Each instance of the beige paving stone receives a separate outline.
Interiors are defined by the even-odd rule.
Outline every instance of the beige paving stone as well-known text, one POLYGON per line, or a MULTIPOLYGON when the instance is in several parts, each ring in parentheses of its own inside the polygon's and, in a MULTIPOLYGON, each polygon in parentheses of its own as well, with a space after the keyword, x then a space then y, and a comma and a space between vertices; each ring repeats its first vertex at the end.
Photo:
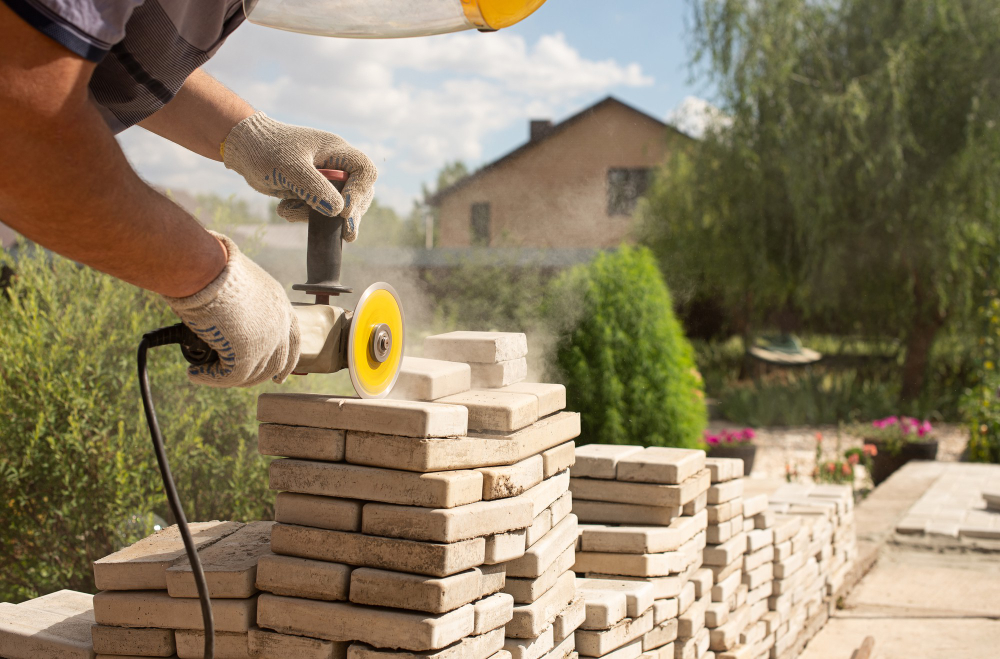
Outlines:
POLYGON ((285 523, 342 531, 361 531, 361 515, 363 502, 355 500, 289 492, 278 492, 275 501, 275 521, 285 523))
POLYGON ((644 577, 666 576, 680 573, 700 559, 700 553, 705 545, 705 533, 699 533, 676 551, 651 554, 632 554, 597 552, 578 552, 573 570, 579 573, 592 573, 611 574, 618 573, 625 576, 644 577))
POLYGON ((258 399, 257 418, 259 422, 345 430, 354 430, 417 437, 443 437, 467 435, 468 416, 463 407, 416 401, 360 399, 320 394, 290 393, 264 393, 258 399))
POLYGON ((678 603, 678 615, 685 613, 694 603, 701 598, 696 598, 694 584, 688 581, 683 587, 677 597, 678 603))
POLYGON ((558 524, 545 536, 531 547, 527 549, 522 557, 506 564, 507 577, 534 578, 540 576, 559 556, 566 548, 575 545, 578 530, 577 517, 571 514, 558 524))
POLYGON ((425 337, 423 346, 425 358, 477 363, 495 363, 525 357, 528 349, 526 336, 522 333, 456 331, 425 337))
POLYGON ((483 488, 482 499, 487 500, 501 499, 518 496, 543 481, 543 459, 541 455, 536 455, 511 465, 481 468, 477 470, 483 475, 483 488))
POLYGON ((549 507, 552 515, 552 525, 555 526, 568 516, 573 510, 572 494, 567 490, 557 498, 553 502, 549 507))
POLYGON ((703 629, 694 637, 682 640, 680 639, 674 642, 674 655, 675 659, 690 659, 705 658, 709 648, 709 633, 707 629, 703 629))
POLYGON ((554 586, 532 603, 515 606, 512 620, 508 623, 505 633, 509 638, 532 638, 537 636, 553 623, 556 617, 576 598, 575 583, 575 577, 572 572, 566 572, 559 578, 554 586))
POLYGON ((499 564, 515 560, 523 556, 526 548, 526 533, 523 529, 486 537, 485 558, 485 564, 499 564))
POLYGON ((550 449, 541 454, 543 461, 543 478, 549 478, 573 466, 575 462, 575 443, 570 441, 550 449))
POLYGON ((743 505, 744 512, 743 513, 745 517, 752 517, 766 510, 768 506, 768 498, 766 494, 758 494, 760 495, 748 496, 744 496, 743 505))
POLYGON ((512 659, 512 656, 510 652, 506 650, 500 650, 494 654, 489 657, 489 659, 512 659))
POLYGON ((366 644, 358 643, 350 644, 346 655, 347 659, 490 659, 500 652, 504 642, 503 629, 498 629, 479 636, 468 636, 442 649, 422 652, 416 652, 394 649, 381 649, 372 647, 366 644))
POLYGON ((513 614, 514 600, 510 595, 503 593, 497 593, 474 603, 474 624, 473 635, 481 635, 498 628, 504 627, 512 618, 513 614))
POLYGON ((437 614, 370 607, 341 602, 325 602, 265 594, 261 595, 257 621, 259 626, 283 633, 303 635, 335 641, 358 641, 379 647, 421 651, 441 649, 471 634, 474 624, 474 607, 469 604, 447 613, 437 614))
POLYGON ((744 554, 743 567, 744 572, 749 572, 766 563, 773 563, 774 551, 773 545, 768 545, 751 554, 744 554))
POLYGON ((467 391, 471 388, 471 370, 468 364, 451 361, 404 356, 400 368, 398 379, 390 393, 388 398, 421 401, 432 401, 439 398, 467 391))
POLYGON ((338 462, 344 460, 345 450, 345 431, 301 426, 263 423, 258 426, 258 452, 263 455, 338 462))
POLYGON ((626 618, 628 605, 625 593, 621 591, 593 589, 581 592, 578 587, 578 592, 583 598, 585 602, 585 617, 579 628, 585 630, 592 630, 596 631, 610 629, 626 618))
POLYGON ((539 416, 547 416, 564 409, 566 405, 566 386, 559 384, 522 382, 503 387, 500 391, 534 395, 538 399, 539 411, 539 416))
POLYGON ((505 565, 487 565, 485 564, 478 567, 482 575, 482 597, 501 591, 504 587, 506 579, 505 565))
MULTIPOLYGON (((802 519, 797 516, 783 516, 776 517, 772 525, 774 534, 774 543, 779 544, 790 539, 797 534, 802 527, 802 519)), ((759 524, 757 528, 761 528, 759 524)))
POLYGON ((642 637, 643 647, 646 651, 654 650, 674 641, 677 637, 678 622, 676 619, 672 619, 654 627, 642 637))
POLYGON ((678 616, 678 637, 680 640, 691 638, 696 635, 705 627, 705 612, 709 603, 709 598, 703 598, 696 601, 685 611, 678 616))
POLYGON ((336 642, 294 635, 282 634, 268 630, 253 628, 248 632, 248 647, 252 656, 258 659, 346 659, 348 642, 336 642))
POLYGON ((261 557, 258 563, 256 578, 256 585, 258 589, 281 595, 327 600, 344 600, 348 599, 350 579, 352 568, 343 564, 272 554, 261 557))
MULTIPOLYGON (((544 655, 544 659, 568 659, 579 656, 574 650, 575 646, 575 637, 571 632, 570 636, 565 638, 560 641, 555 641, 556 645, 553 649, 544 655)), ((554 638, 556 634, 556 628, 554 623, 553 628, 554 638)))
POLYGON ((357 604, 438 613, 451 611, 480 598, 482 590, 482 574, 476 567, 447 577, 438 578, 414 574, 367 568, 356 568, 350 575, 350 601, 357 604))
MULTIPOLYGON (((121 550, 94 562, 94 574, 96 587, 100 590, 166 590, 166 570, 186 553, 176 524, 145 538, 121 550)), ((196 546, 199 550, 234 532, 243 526, 240 522, 192 522, 189 527, 196 546)))
POLYGON ((470 363, 471 371, 472 386, 476 388, 501 388, 522 382, 527 378, 527 358, 520 358, 491 364, 470 363))
POLYGON ((729 618, 729 608, 727 604, 723 602, 713 602, 706 605, 705 618, 705 626, 711 629, 719 627, 727 622, 729 618))
MULTIPOLYGON (((537 516, 544 510, 551 507, 562 497, 567 494, 570 480, 569 471, 565 471, 545 480, 521 494, 518 498, 522 500, 530 501, 532 506, 532 515, 537 516)), ((552 517, 556 517, 554 509, 552 517)))
POLYGON ((749 619, 749 607, 742 606, 732 614, 727 622, 710 631, 710 649, 717 651, 722 651, 730 649, 738 644, 740 635, 746 627, 749 619))
POLYGON ((639 581, 604 579, 591 579, 583 578, 576 581, 577 591, 585 595, 593 591, 604 591, 618 592, 624 594, 626 598, 626 617, 636 618, 643 614, 646 610, 653 606, 655 589, 651 583, 639 581))
POLYGON ((575 499, 594 500, 645 505, 650 506, 679 507, 696 497, 710 486, 708 470, 704 470, 679 485, 663 485, 580 478, 571 478, 570 489, 575 499))
POLYGON ((420 474, 340 463, 329 463, 287 459, 271 461, 269 469, 271 489, 332 497, 347 498, 432 508, 450 508, 482 500, 482 474, 473 470, 450 471, 420 474))
POLYGON ((578 652, 587 656, 601 657, 638 639, 641 648, 641 637, 652 629, 653 611, 648 611, 638 618, 626 618, 610 629, 601 631, 579 630, 576 634, 576 647, 578 652))
POLYGON ((120 655, 131 654, 156 657, 168 657, 174 655, 176 650, 174 631, 169 629, 115 627, 95 624, 92 628, 93 649, 98 654, 120 655))
POLYGON ((533 507, 530 501, 516 497, 492 501, 482 501, 450 508, 425 508, 414 506, 371 503, 364 505, 362 516, 362 530, 364 534, 424 541, 448 543, 526 528, 533 520, 532 514, 533 507))
MULTIPOLYGON (((211 598, 248 598, 258 591, 255 585, 258 559, 262 556, 270 553, 270 532, 274 522, 250 522, 237 531, 202 549, 198 552, 211 598)), ((198 592, 188 558, 184 555, 167 570, 166 578, 168 594, 172 597, 198 598, 198 592)))
POLYGON ((572 503, 574 513, 579 517, 580 521, 592 524, 611 524, 618 523, 623 524, 668 526, 673 520, 682 514, 681 507, 666 507, 605 502, 584 500, 576 495, 572 503))
POLYGON ((585 578, 604 578, 620 580, 639 580, 653 584, 655 592, 654 599, 668 599, 678 597, 689 582, 692 576, 700 567, 700 560, 680 574, 666 577, 635 577, 594 573, 587 573, 585 578))
POLYGON ((554 637, 556 643, 560 643, 565 639, 572 636, 575 631, 582 625, 586 617, 586 603, 585 598, 578 594, 571 604, 558 615, 553 623, 554 637))
POLYGON ((711 601, 716 602, 724 602, 735 593, 741 582, 741 572, 735 572, 735 573, 716 583, 711 590, 711 601))
POLYGON ((73 659, 91 659, 94 655, 91 637, 92 618, 84 613, 69 615, 5 603, 0 605, 0 656, 10 659, 60 658, 73 659))
MULTIPOLYGON (((251 659, 248 643, 248 635, 244 633, 216 632, 214 656, 217 659, 251 659)), ((203 631, 183 630, 177 630, 176 635, 177 655, 178 659, 203 659, 204 651, 205 635, 203 631)))
POLYGON ((746 535, 742 533, 719 545, 706 546, 703 555, 703 563, 709 566, 726 566, 735 561, 745 553, 746 549, 746 535))
POLYGON ((790 556, 782 561, 775 561, 773 564, 773 575, 775 580, 782 580, 790 578, 793 575, 804 565, 807 557, 804 553, 798 553, 790 556))
POLYGON ((707 503, 707 491, 700 494, 692 500, 683 505, 683 514, 686 516, 693 516, 699 512, 706 509, 707 503))
POLYGON ((543 537, 552 528, 552 513, 551 508, 547 508, 534 518, 531 526, 526 531, 525 546, 529 547, 543 537))
POLYGON ((627 455, 618 459, 616 478, 623 481, 664 484, 680 484, 704 468, 705 464, 705 452, 700 450, 665 447, 647 447, 640 452, 627 455))
POLYGON ((666 599, 659 599, 655 600, 653 605, 654 613, 654 625, 658 625, 669 619, 675 618, 679 613, 679 603, 678 598, 670 598, 666 599))
POLYGON ((709 544, 721 544, 727 541, 733 537, 743 532, 743 519, 740 515, 725 522, 713 525, 707 527, 706 537, 709 544))
MULTIPOLYGON (((602 656, 602 659, 636 659, 642 655, 642 640, 638 639, 634 641, 618 648, 602 656)), ((581 651, 581 656, 584 656, 581 651)))
POLYGON ((775 525, 776 515, 774 511, 770 510, 766 510, 760 513, 759 513, 753 517, 756 529, 764 529, 773 527, 775 525))
POLYGON ((742 515, 742 501, 740 498, 719 504, 708 505, 706 509, 707 511, 709 524, 720 524, 728 521, 738 516, 742 515))
POLYGON ((678 550, 682 545, 707 528, 707 513, 703 511, 692 517, 676 517, 667 527, 580 525, 581 547, 583 551, 643 554, 659 553, 678 550))
POLYGON ((610 444, 592 444, 578 447, 576 451, 576 461, 573 472, 573 478, 615 479, 617 472, 617 464, 620 459, 643 451, 643 447, 639 446, 616 445, 610 444))
MULTIPOLYGON (((573 412, 559 412, 542 418, 528 426, 514 432, 492 431, 477 431, 469 435, 479 441, 488 440, 487 444, 498 440, 514 444, 517 457, 507 463, 527 458, 576 438, 580 433, 580 414, 573 412)), ((522 394, 504 394, 509 395, 524 395, 522 394)))
POLYGON ((519 638, 504 638, 504 648, 515 659, 539 659, 545 656, 555 648, 554 628, 550 625, 541 633, 535 637, 519 638))
POLYGON ((715 505, 727 502, 742 496, 744 483, 743 478, 722 483, 715 484, 708 488, 708 505, 715 505))
POLYGON ((88 620, 93 622, 93 595, 67 589, 63 589, 21 603, 16 605, 22 608, 48 612, 62 615, 79 620, 88 620))
POLYGON ((539 577, 527 578, 506 577, 503 589, 514 597, 516 603, 523 604, 534 602, 551 588, 563 574, 572 569, 575 559, 575 548, 571 545, 564 549, 539 577))
POLYGON ((429 543, 364 535, 283 524, 276 524, 272 531, 272 551, 277 554, 327 561, 360 567, 369 567, 441 577, 450 575, 482 564, 485 557, 485 539, 477 538, 449 544, 429 543))
POLYGON ((712 571, 714 580, 718 583, 722 582, 734 573, 741 574, 742 562, 741 560, 735 560, 726 566, 707 566, 712 571))
POLYGON ((525 428, 538 420, 538 399, 530 394, 506 393, 493 390, 474 390, 440 399, 436 402, 468 409, 468 427, 477 431, 512 432, 525 428))
POLYGON ((699 569, 693 574, 691 579, 695 586, 695 593, 697 598, 700 598, 709 593, 714 583, 712 576, 711 571, 704 568, 699 569))
MULTIPOLYGON (((103 591, 94 596, 94 611, 97 624, 126 627, 203 630, 203 621, 199 599, 171 598, 166 591, 103 591)), ((257 596, 246 599, 225 599, 211 600, 216 632, 246 632, 254 620, 257 607, 257 596)))
POLYGON ((747 553, 755 552, 767 546, 773 546, 774 535, 772 530, 768 529, 763 529, 759 530, 754 530, 747 533, 747 553))
POLYGON ((709 457, 706 461, 706 467, 711 471, 711 480, 713 484, 729 481, 738 478, 742 478, 744 473, 744 465, 742 459, 730 458, 709 457))

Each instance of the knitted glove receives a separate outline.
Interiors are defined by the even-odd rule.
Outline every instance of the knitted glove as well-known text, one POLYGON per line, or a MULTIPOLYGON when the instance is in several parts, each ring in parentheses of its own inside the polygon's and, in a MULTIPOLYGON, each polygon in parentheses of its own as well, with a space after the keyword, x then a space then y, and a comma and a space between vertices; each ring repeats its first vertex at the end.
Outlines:
POLYGON ((349 242, 356 238, 361 219, 371 204, 377 169, 367 156, 336 135, 315 129, 289 125, 273 120, 261 112, 257 112, 233 127, 221 147, 225 166, 242 175, 251 187, 264 194, 282 199, 277 208, 278 215, 290 221, 307 221, 310 207, 329 217, 340 216, 345 219, 343 238, 349 242), (317 168, 345 170, 349 175, 341 194, 325 177, 317 172, 317 168))
POLYGON ((270 380, 282 383, 297 364, 300 352, 300 333, 296 316, 282 286, 255 263, 244 256, 229 238, 212 232, 225 245, 229 255, 228 263, 217 278, 196 294, 181 298, 164 297, 181 320, 219 354, 220 360, 210 365, 188 367, 188 377, 193 383, 219 387, 252 386, 270 380))

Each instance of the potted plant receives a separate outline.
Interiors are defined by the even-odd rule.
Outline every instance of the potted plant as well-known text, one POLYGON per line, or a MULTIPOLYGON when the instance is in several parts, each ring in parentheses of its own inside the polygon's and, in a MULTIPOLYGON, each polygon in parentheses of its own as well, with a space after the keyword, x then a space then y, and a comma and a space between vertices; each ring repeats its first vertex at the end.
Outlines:
POLYGON ((902 416, 891 416, 865 424, 855 424, 848 429, 850 433, 862 437, 866 446, 865 451, 871 459, 871 474, 874 485, 878 485, 910 460, 936 460, 938 443, 933 434, 933 428, 929 421, 902 416))
POLYGON ((731 458, 738 458, 743 460, 745 476, 749 476, 752 470, 757 447, 752 442, 756 432, 751 428, 745 428, 741 430, 723 430, 716 434, 705 431, 704 440, 708 447, 707 452, 710 457, 731 458))

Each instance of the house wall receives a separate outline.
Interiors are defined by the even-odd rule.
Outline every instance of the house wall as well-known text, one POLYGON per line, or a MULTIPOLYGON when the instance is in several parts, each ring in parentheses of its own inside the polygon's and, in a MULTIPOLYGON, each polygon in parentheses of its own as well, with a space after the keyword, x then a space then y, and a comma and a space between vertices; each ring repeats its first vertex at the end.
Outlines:
POLYGON ((608 216, 607 211, 607 169, 612 168, 654 168, 663 162, 669 149, 677 147, 686 138, 665 128, 662 124, 622 104, 613 102, 600 105, 535 146, 526 149, 444 196, 439 205, 439 247, 466 247, 471 243, 470 215, 472 203, 489 202, 491 206, 490 246, 607 248, 616 246, 626 239, 633 219, 629 216, 608 216))

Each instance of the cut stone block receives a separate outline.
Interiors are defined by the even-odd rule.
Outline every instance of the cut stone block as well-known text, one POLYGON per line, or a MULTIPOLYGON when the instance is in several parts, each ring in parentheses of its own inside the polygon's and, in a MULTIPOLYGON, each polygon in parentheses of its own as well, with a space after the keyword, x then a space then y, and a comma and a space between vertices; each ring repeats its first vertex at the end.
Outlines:
POLYGON ((581 551, 641 554, 651 554, 678 550, 682 545, 707 528, 707 514, 703 511, 692 517, 676 517, 666 528, 643 526, 611 526, 581 525, 580 529, 581 551))
POLYGON ((683 514, 687 516, 692 516, 705 509, 707 505, 707 491, 703 492, 683 506, 683 514))
MULTIPOLYGON (((270 553, 270 532, 274 522, 250 522, 237 531, 202 549, 198 552, 211 598, 248 598, 258 591, 255 587, 258 558, 270 553)), ((189 561, 185 555, 166 571, 167 590, 170 596, 180 598, 195 598, 199 596, 189 561)))
POLYGON ((492 565, 515 560, 523 556, 526 548, 526 533, 524 529, 518 530, 486 537, 485 558, 485 563, 492 565))
POLYGON ((705 613, 705 625, 712 630, 724 624, 728 621, 730 611, 728 605, 723 602, 714 602, 707 605, 705 613))
POLYGON ((738 498, 737 499, 719 504, 707 506, 708 520, 708 524, 720 524, 728 521, 742 514, 742 500, 738 498))
POLYGON ((276 497, 275 508, 275 521, 285 523, 342 531, 361 531, 361 515, 363 503, 356 500, 327 497, 289 492, 279 492, 276 497))
POLYGON ((711 594, 711 601, 716 602, 725 602, 734 594, 741 583, 741 572, 736 572, 718 582, 712 587, 711 594))
POLYGON ((584 598, 578 594, 571 604, 558 615, 553 623, 554 637, 556 643, 561 643, 563 639, 570 637, 581 626, 585 620, 586 614, 586 603, 584 598))
POLYGON ((62 589, 18 604, 19 607, 63 615, 81 620, 87 619, 93 622, 93 595, 66 589, 62 589))
POLYGON ((656 650, 666 644, 672 642, 677 638, 678 624, 677 619, 668 620, 659 625, 655 625, 652 629, 643 636, 643 648, 648 651, 656 650))
POLYGON ((616 478, 623 481, 664 484, 680 484, 703 469, 705 465, 705 452, 700 450, 665 447, 649 447, 639 452, 624 456, 618 460, 616 478))
POLYGON ((501 499, 518 496, 527 490, 543 481, 543 459, 542 455, 536 455, 512 465, 482 468, 478 470, 483 476, 483 488, 482 499, 487 500, 501 499))
POLYGON ((627 482, 580 478, 571 478, 570 489, 573 493, 574 499, 580 499, 644 505, 648 506, 679 507, 696 497, 710 486, 709 472, 704 470, 691 477, 679 485, 665 485, 627 482))
MULTIPOLYGON (((251 655, 249 651, 247 633, 216 632, 214 656, 217 659, 250 659, 251 655)), ((183 630, 177 630, 176 635, 177 655, 178 659, 203 659, 204 651, 205 635, 203 631, 183 630)))
POLYGON ((468 410, 468 428, 480 431, 512 432, 525 428, 539 419, 537 398, 529 394, 507 393, 491 390, 474 390, 440 399, 436 402, 461 407, 468 410))
POLYGON ((603 579, 585 579, 576 579, 577 591, 586 597, 593 592, 614 592, 623 594, 626 599, 626 617, 637 618, 653 605, 655 590, 652 584, 640 581, 603 579))
POLYGON ((552 624, 555 619, 576 597, 575 584, 575 577, 572 572, 566 572, 557 581, 555 585, 533 603, 515 606, 512 620, 507 624, 505 632, 508 638, 533 638, 539 635, 552 624))
POLYGON ((508 577, 533 578, 540 576, 559 556, 566 548, 575 545, 578 531, 576 516, 571 514, 551 530, 548 534, 525 551, 522 557, 511 562, 506 565, 506 573, 508 577))
POLYGON ((584 500, 574 495, 573 510, 582 522, 597 524, 619 523, 623 524, 667 526, 676 518, 681 516, 682 511, 680 507, 666 507, 584 500))
POLYGON ((696 571, 693 575, 691 579, 695 586, 695 596, 699 599, 709 593, 714 583, 712 576, 711 571, 703 568, 696 571))
POLYGON ((612 575, 597 573, 587 573, 585 578, 604 578, 618 580, 638 580, 653 584, 655 592, 654 599, 668 599, 680 596, 683 590, 687 585, 695 571, 701 566, 699 561, 680 574, 666 577, 634 577, 618 575, 612 575))
POLYGON ((700 631, 705 628, 705 612, 709 603, 709 598, 703 598, 696 601, 684 612, 678 616, 678 638, 683 640, 694 637, 700 631))
POLYGON ((627 618, 608 630, 598 631, 581 630, 576 633, 576 650, 586 656, 600 657, 606 655, 616 649, 628 644, 637 639, 641 649, 641 637, 652 629, 653 613, 651 609, 638 618, 627 618))
POLYGON ((547 656, 555 648, 554 634, 554 630, 552 626, 548 626, 542 633, 535 637, 523 638, 505 638, 504 643, 504 649, 509 652, 514 659, 539 659, 547 656))
POLYGON ((739 479, 713 485, 708 488, 708 505, 715 505, 727 502, 742 496, 743 490, 743 479, 739 479))
POLYGON ((548 450, 542 453, 543 465, 543 478, 549 478, 573 466, 575 462, 575 443, 571 441, 548 450))
POLYGON ((345 431, 289 425, 273 424, 261 424, 258 429, 258 452, 263 455, 338 462, 344 460, 345 448, 345 431))
POLYGON ((498 628, 502 628, 512 619, 514 603, 513 599, 510 595, 503 593, 497 593, 474 603, 474 624, 473 635, 481 635, 498 628))
POLYGON ((248 648, 252 656, 258 659, 344 659, 347 653, 347 643, 310 638, 294 635, 281 634, 273 631, 253 628, 248 632, 248 648))
POLYGON ((637 659, 643 654, 641 638, 603 655, 601 659, 637 659))
POLYGON ((439 613, 451 611, 479 599, 482 593, 482 573, 475 568, 442 578, 367 568, 357 568, 350 575, 350 601, 357 604, 439 613))
POLYGON ((750 571, 744 572, 742 577, 743 583, 750 590, 756 589, 773 580, 773 563, 765 563, 750 571))
POLYGON ((561 495, 549 506, 552 516, 552 526, 555 526, 568 516, 572 512, 573 506, 572 496, 570 492, 566 491, 561 495))
POLYGON ((394 400, 360 399, 319 394, 265 393, 258 398, 257 418, 258 422, 346 430, 353 430, 416 437, 449 437, 467 435, 468 417, 465 408, 434 403, 394 400))
POLYGON ((743 504, 743 513, 745 517, 752 517, 766 510, 768 505, 768 498, 766 494, 757 495, 744 497, 743 504))
POLYGON ((527 378, 527 358, 520 358, 491 364, 471 363, 472 386, 478 388, 501 388, 522 382, 527 378))
POLYGON ((733 574, 741 574, 742 563, 740 560, 736 560, 725 566, 707 566, 712 571, 714 580, 718 583, 723 581, 733 574))
POLYGON ((776 518, 776 514, 771 510, 766 510, 753 517, 756 529, 763 529, 770 528, 775 525, 776 518))
POLYGON ((704 658, 712 655, 707 653, 709 652, 709 630, 702 628, 694 637, 681 639, 681 638, 674 642, 674 659, 693 659, 704 658))
POLYGON ((360 641, 377 647, 394 648, 419 651, 441 649, 469 635, 474 627, 474 610, 471 603, 448 613, 433 615, 424 613, 369 607, 340 602, 325 602, 265 594, 261 594, 257 622, 262 627, 283 633, 303 635, 335 641, 360 641))
POLYGON ((404 356, 397 381, 389 395, 390 398, 423 401, 430 401, 447 396, 468 391, 471 387, 471 370, 468 364, 450 361, 404 356))
POLYGON ((684 585, 678 596, 678 615, 687 611, 694 602, 703 598, 696 598, 694 584, 689 582, 690 583, 684 585))
POLYGON ((347 498, 433 508, 450 508, 482 500, 482 476, 478 471, 466 470, 419 474, 340 463, 329 463, 280 458, 271 462, 269 469, 271 489, 332 497, 347 498))
POLYGON ((169 629, 116 627, 101 625, 93 625, 92 630, 93 649, 97 654, 124 655, 130 654, 143 656, 160 657, 168 657, 174 655, 176 649, 174 631, 169 629))
MULTIPOLYGON (((555 646, 551 651, 544 655, 543 659, 578 659, 579 655, 574 651, 575 645, 575 637, 563 639, 561 642, 557 641, 555 646)), ((553 625, 553 633, 555 637, 555 628, 553 625)))
POLYGON ((526 530, 525 547, 529 547, 543 537, 552 528, 552 513, 551 508, 547 508, 534 518, 531 526, 526 530))
POLYGON ((94 655, 91 636, 92 617, 83 613, 71 615, 30 608, 25 606, 2 603, 0 607, 0 655, 9 659, 63 658, 68 659, 92 659, 94 655))
MULTIPOLYGON (((366 644, 356 643, 350 644, 346 655, 347 659, 491 659, 501 653, 504 643, 503 629, 498 629, 482 635, 467 637, 442 649, 434 651, 414 652, 403 650, 374 648, 366 644)), ((509 654, 505 659, 510 659, 509 654)))
POLYGON ((774 548, 771 544, 751 554, 749 553, 744 556, 743 565, 744 572, 749 572, 766 563, 772 563, 774 556, 774 548))
POLYGON ((573 472, 574 478, 615 479, 617 472, 617 463, 623 458, 643 451, 643 446, 636 446, 605 444, 591 444, 576 448, 576 461, 573 472))
POLYGON ((665 621, 671 619, 676 618, 679 613, 679 602, 678 598, 670 598, 668 599, 659 599, 654 601, 654 625, 660 625, 665 621))
MULTIPOLYGON (((518 499, 531 501, 533 517, 541 514, 543 510, 553 507, 555 503, 568 494, 568 488, 570 479, 568 470, 543 481, 534 487, 519 495, 518 499)), ((553 525, 556 525, 556 510, 553 509, 553 525)))
POLYGON ((482 596, 486 596, 501 591, 504 587, 506 579, 505 565, 487 565, 483 564, 478 568, 482 574, 482 596))
POLYGON ((706 461, 706 467, 710 470, 712 483, 726 482, 735 479, 744 477, 744 464, 742 459, 732 458, 709 457, 706 461))
POLYGON ((504 592, 512 595, 517 604, 527 604, 535 601, 550 589, 565 572, 572 569, 575 559, 575 548, 571 545, 564 549, 540 576, 533 578, 525 578, 507 577, 503 586, 504 592))
MULTIPOLYGON (((94 562, 95 585, 100 590, 166 590, 166 570, 186 553, 177 525, 173 525, 108 556, 94 562)), ((241 528, 242 524, 238 522, 207 521, 188 524, 196 547, 200 550, 241 528)))
POLYGON ((773 531, 769 529, 762 529, 760 530, 754 530, 747 533, 747 553, 753 553, 767 546, 772 546, 774 537, 773 531))
MULTIPOLYGON (((97 624, 124 627, 203 630, 203 621, 199 599, 171 598, 166 591, 103 591, 94 596, 94 611, 97 624)), ((246 599, 218 599, 211 602, 216 632, 247 632, 256 617, 257 597, 246 599)))
POLYGON ((443 334, 429 336, 424 339, 424 356, 429 358, 474 363, 494 363, 526 357, 528 348, 525 334, 520 333, 456 331, 443 334))
POLYGON ((275 594, 324 600, 344 600, 348 598, 350 579, 352 567, 341 564, 273 554, 260 557, 257 569, 256 584, 259 589, 275 594))
POLYGON ((522 382, 503 387, 501 391, 512 393, 517 393, 534 395, 538 399, 539 415, 544 417, 564 409, 566 405, 566 389, 564 385, 559 384, 522 382))
MULTIPOLYGON (((797 534, 802 527, 802 518, 795 516, 782 516, 779 518, 776 517, 772 525, 774 534, 774 543, 778 544, 790 539, 797 534)), ((763 528, 759 524, 757 528, 763 528)))
POLYGON ((726 566, 735 561, 745 553, 746 549, 746 534, 741 534, 720 545, 707 546, 704 551, 703 556, 703 563, 710 566, 726 566))
POLYGON ((492 501, 483 501, 450 508, 424 508, 413 506, 371 503, 364 506, 362 517, 362 530, 364 534, 415 540, 448 543, 526 528, 533 522, 531 501, 520 498, 511 498, 492 501))
POLYGON ((681 573, 696 562, 700 562, 700 553, 705 545, 705 533, 700 533, 676 551, 651 554, 635 554, 592 552, 577 552, 574 571, 580 573, 620 574, 625 576, 646 577, 666 576, 681 573))

